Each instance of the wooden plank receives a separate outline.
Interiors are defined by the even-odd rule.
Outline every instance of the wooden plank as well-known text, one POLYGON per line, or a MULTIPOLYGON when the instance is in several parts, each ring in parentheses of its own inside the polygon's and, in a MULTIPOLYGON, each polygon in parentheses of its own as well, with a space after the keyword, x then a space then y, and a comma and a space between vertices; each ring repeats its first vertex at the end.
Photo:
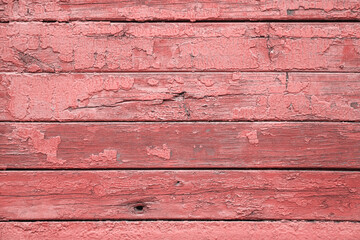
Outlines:
POLYGON ((293 1, 283 0, 261 0, 257 1, 237 0, 224 0, 220 1, 214 0, 191 0, 141 1, 120 1, 98 0, 44 0, 40 1, 28 0, 17 1, 15 0, 8 0, 2 3, 2 7, 0 13, 0 20, 5 21, 13 21, 54 20, 58 21, 81 20, 106 20, 129 21, 176 20, 188 20, 192 21, 201 20, 291 20, 326 20, 330 19, 355 20, 360 18, 360 3, 356 0, 348 0, 344 1, 334 0, 311 1, 305 0, 297 0, 293 1))
POLYGON ((345 220, 360 221, 360 172, 276 171, 156 171, 147 171, 17 171, 0 173, 0 217, 4 220, 65 220, 76 219, 80 220, 93 219, 97 220, 108 219, 268 219, 327 220, 345 220))
POLYGON ((222 239, 226 240, 235 239, 268 239, 279 240, 298 239, 331 240, 335 239, 350 240, 357 239, 360 234, 360 224, 353 222, 303 222, 299 221, 289 222, 214 222, 189 222, 183 221, 179 222, 163 221, 129 222, 122 221, 118 222, 4 222, 0 223, 0 238, 10 240, 26 239, 30 240, 47 239, 74 239, 72 240, 97 239, 111 240, 114 239, 131 239, 135 240, 150 239, 180 239, 197 240, 201 239, 214 240, 222 239))
POLYGON ((9 169, 60 168, 64 169, 71 168, 180 168, 336 168, 360 169, 360 125, 349 123, 258 123, 168 123, 164 124, 148 123, 124 123, 118 124, 110 123, 28 124, 15 124, 4 123, 0 124, 0 168, 9 169))
POLYGON ((290 70, 360 72, 360 23, 145 23, 141 24, 133 23, 84 22, 68 23, 12 23, 0 24, 0 71, 59 72, 67 72, 71 71, 84 72, 100 71, 105 72, 128 71, 282 71, 290 70))
POLYGON ((3 107, 0 111, 0 119, 6 121, 92 121, 165 121, 196 120, 299 120, 348 121, 360 121, 360 73, 275 73, 271 72, 261 73, 232 72, 227 73, 160 73, 111 74, 0 74, 0 101, 3 107))

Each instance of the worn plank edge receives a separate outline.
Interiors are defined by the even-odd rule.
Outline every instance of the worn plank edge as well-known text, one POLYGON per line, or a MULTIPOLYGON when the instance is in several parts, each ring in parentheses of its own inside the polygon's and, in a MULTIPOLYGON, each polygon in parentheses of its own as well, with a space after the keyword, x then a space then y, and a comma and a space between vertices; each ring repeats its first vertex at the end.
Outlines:
POLYGON ((12 220, 0 219, 0 225, 8 223, 48 223, 46 222, 55 223, 69 223, 73 222, 84 223, 88 222, 91 223, 103 223, 110 222, 114 223, 129 222, 156 222, 160 223, 173 222, 187 222, 208 223, 215 222, 219 223, 223 222, 244 223, 256 223, 260 222, 279 223, 360 223, 360 220, 333 220, 317 219, 313 220, 309 219, 309 220, 305 219, 301 220, 287 219, 162 219, 117 219, 112 218, 106 219, 100 219, 57 219, 37 220, 39 219, 33 220, 12 220))
POLYGON ((184 167, 178 168, 174 167, 172 168, 0 168, 0 172, 61 172, 84 172, 89 171, 93 172, 112 171, 206 171, 210 170, 215 171, 284 171, 282 172, 291 171, 295 171, 310 172, 314 171, 319 172, 360 172, 360 168, 346 168, 330 167, 322 168, 316 167, 312 168, 310 167, 306 168, 276 167, 248 167, 250 168, 242 167, 229 167, 225 168, 215 167, 196 167, 198 168, 190 167, 184 167))

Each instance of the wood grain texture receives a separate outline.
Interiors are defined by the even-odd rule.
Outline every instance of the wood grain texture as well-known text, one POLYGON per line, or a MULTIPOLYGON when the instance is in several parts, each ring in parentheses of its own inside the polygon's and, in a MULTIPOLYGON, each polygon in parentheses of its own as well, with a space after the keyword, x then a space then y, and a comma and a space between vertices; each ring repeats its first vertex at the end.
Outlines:
POLYGON ((16 123, 12 124, 4 123, 0 124, 0 168, 11 169, 60 168, 64 169, 71 168, 81 169, 92 168, 222 168, 346 168, 360 169, 360 125, 349 123, 280 123, 270 122, 268 123, 165 123, 161 124, 151 123, 124 123, 120 124, 110 123, 27 124, 16 123))
POLYGON ((360 172, 281 171, 149 171, 16 171, 0 173, 0 218, 4 220, 65 220, 76 219, 81 220, 92 219, 96 220, 107 219, 244 219, 249 219, 344 220, 360 221, 360 172))
POLYGON ((231 73, 173 73, 99 74, 0 74, 0 101, 2 105, 0 112, 0 119, 7 121, 114 121, 147 121, 214 120, 222 121, 241 120, 312 120, 335 121, 360 121, 360 73, 277 73, 271 72, 261 73, 233 72, 231 73))
POLYGON ((107 72, 130 71, 285 71, 327 71, 360 72, 360 23, 354 23, 142 23, 110 23, 106 22, 46 23, 31 23, 12 23, 0 24, 0 71, 57 72, 107 72))
POLYGON ((287 221, 281 222, 200 222, 178 222, 160 221, 138 222, 128 222, 122 221, 120 222, 17 222, 4 222, 0 223, 0 238, 10 240, 66 239, 80 240, 93 239, 102 239, 106 240, 121 239, 137 240, 152 239, 166 240, 171 239, 178 240, 182 239, 187 240, 216 240, 220 239, 227 240, 239 239, 268 240, 293 240, 297 239, 308 240, 331 240, 335 239, 348 240, 352 240, 357 239, 360 234, 360 224, 351 222, 307 222, 297 221, 291 222, 287 221))
POLYGON ((0 13, 0 20, 5 21, 9 21, 58 20, 62 21, 77 20, 113 20, 128 21, 177 20, 188 20, 192 21, 201 20, 293 20, 326 20, 330 19, 353 20, 360 18, 360 3, 356 0, 348 0, 344 1, 334 0, 319 0, 315 1, 303 0, 260 0, 256 1, 238 0, 224 0, 220 1, 212 0, 175 0, 129 1, 101 0, 44 0, 40 1, 28 0, 7 0, 2 2, 2 7, 0 13))

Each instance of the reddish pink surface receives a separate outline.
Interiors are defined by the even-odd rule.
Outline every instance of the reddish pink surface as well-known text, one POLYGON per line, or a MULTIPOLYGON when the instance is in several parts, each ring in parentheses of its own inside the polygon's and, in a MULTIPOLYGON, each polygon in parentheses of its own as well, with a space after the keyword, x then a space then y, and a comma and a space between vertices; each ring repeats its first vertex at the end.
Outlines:
POLYGON ((336 220, 345 220, 360 221, 360 184, 360 172, 303 171, 247 170, 175 170, 158 171, 152 170, 144 171, 140 170, 110 171, 103 171, 16 171, 0 173, 0 217, 5 220, 35 220, 108 219, 204 219, 210 220, 233 219, 259 219, 336 220))
POLYGON ((49 168, 60 169, 74 168, 78 169, 101 168, 231 168, 341 168, 360 169, 360 126, 355 123, 292 123, 268 122, 266 123, 118 123, 54 123, 44 124, 24 123, 0 124, 0 168, 11 169, 20 169, 49 168))
POLYGON ((171 73, 91 74, 1 74, 2 82, 0 86, 0 100, 4 107, 0 113, 0 119, 9 121, 13 120, 22 121, 92 121, 96 120, 105 121, 143 121, 216 120, 220 121, 239 120, 328 120, 355 121, 360 120, 360 73, 287 73, 231 72, 229 73, 171 73))
POLYGON ((217 23, 120 23, 98 22, 46 23, 33 22, 29 23, 14 23, 7 24, 0 24, 0 41, 3 45, 0 57, 0 71, 33 72, 107 72, 130 71, 317 71, 360 72, 360 59, 359 46, 360 26, 356 23, 217 23))
POLYGON ((222 239, 226 240, 241 239, 252 239, 295 240, 299 239, 316 240, 331 240, 335 239, 350 240, 357 239, 360 234, 360 223, 344 222, 339 223, 331 222, 291 222, 287 221, 279 222, 254 222, 250 221, 246 222, 186 222, 148 221, 150 222, 58 222, 12 223, 0 223, 0 238, 11 240, 27 239, 25 240, 52 239, 106 239, 110 240, 117 239, 133 239, 137 240, 150 239, 161 239, 166 240, 171 239, 196 240, 200 239, 215 240, 222 239))
POLYGON ((167 0, 128 1, 98 0, 0 0, 0 122, 0 211, 0 239, 273 239, 357 239, 360 234, 360 25, 360 4, 358 0, 339 1, 277 0, 167 0))
POLYGON ((283 0, 259 0, 255 1, 241 0, 168 0, 134 1, 98 0, 44 0, 40 1, 28 0, 17 1, 15 0, 5 0, 0 15, 0 19, 4 21, 9 20, 25 21, 40 20, 58 20, 62 21, 75 20, 118 20, 123 21, 182 20, 194 21, 199 20, 291 20, 327 20, 331 19, 354 20, 360 18, 360 3, 356 0, 348 0, 344 1, 334 0, 324 0, 320 1, 300 0, 293 1, 283 0))

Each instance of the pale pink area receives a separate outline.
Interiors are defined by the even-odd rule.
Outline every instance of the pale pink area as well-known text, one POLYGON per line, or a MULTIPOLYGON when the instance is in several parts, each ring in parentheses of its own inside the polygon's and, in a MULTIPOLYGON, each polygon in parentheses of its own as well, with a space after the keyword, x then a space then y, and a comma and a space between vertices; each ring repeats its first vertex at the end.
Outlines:
POLYGON ((59 159, 57 157, 57 152, 59 143, 60 144, 61 140, 60 136, 53 137, 49 138, 45 138, 43 133, 38 130, 34 129, 26 128, 18 128, 14 133, 14 138, 18 138, 22 141, 27 141, 29 145, 33 146, 33 152, 36 153, 41 153, 46 155, 47 157, 47 161, 56 164, 62 164, 66 162, 65 160, 59 159))
POLYGON ((164 159, 169 160, 171 156, 171 151, 166 144, 163 144, 162 147, 154 146, 156 147, 150 146, 152 147, 146 147, 147 153, 147 155, 152 156, 156 156, 164 159))

